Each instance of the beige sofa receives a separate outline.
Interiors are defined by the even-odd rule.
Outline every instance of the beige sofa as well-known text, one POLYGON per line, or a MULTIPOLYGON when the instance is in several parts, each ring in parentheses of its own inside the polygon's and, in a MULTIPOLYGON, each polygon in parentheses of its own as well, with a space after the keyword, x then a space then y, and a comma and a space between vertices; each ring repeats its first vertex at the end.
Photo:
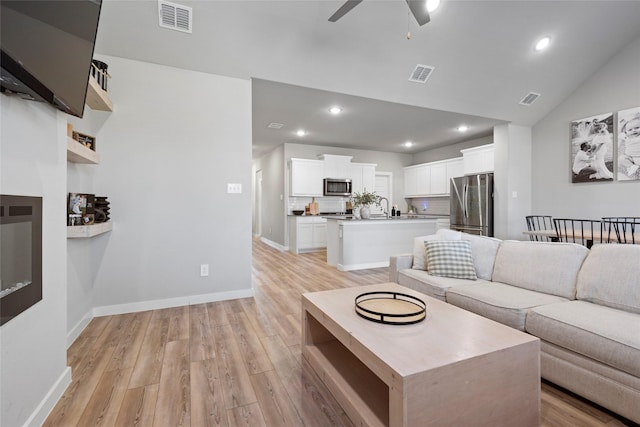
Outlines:
POLYGON ((640 245, 596 245, 590 250, 577 244, 561 243, 507 241, 443 230, 433 235, 416 238, 413 254, 391 256, 389 274, 390 280, 538 337, 541 341, 541 369, 542 377, 640 424, 640 245), (421 250, 425 240, 459 240, 469 241, 478 280, 469 280, 435 276, 424 270, 421 250))

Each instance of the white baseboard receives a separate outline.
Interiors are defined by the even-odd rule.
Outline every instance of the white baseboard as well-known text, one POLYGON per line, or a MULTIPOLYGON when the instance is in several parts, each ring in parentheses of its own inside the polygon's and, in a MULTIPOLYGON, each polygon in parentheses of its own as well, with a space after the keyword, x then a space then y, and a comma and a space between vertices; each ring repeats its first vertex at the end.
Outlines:
POLYGON ((86 313, 84 317, 67 333, 67 350, 71 346, 81 333, 91 321, 93 317, 93 312, 91 311, 86 313))
POLYGON ((267 239, 263 237, 260 238, 261 241, 269 246, 274 248, 282 252, 284 252, 288 250, 289 248, 272 241, 267 239))
POLYGON ((94 307, 93 312, 93 317, 103 316, 145 311, 196 304, 243 298, 249 298, 254 296, 253 288, 240 290, 197 295, 157 300, 144 301, 140 302, 114 305, 108 306, 94 307))
POLYGON ((367 269, 389 267, 389 261, 383 261, 381 262, 355 264, 348 265, 338 264, 336 268, 340 271, 347 271, 367 269))
POLYGON ((70 367, 66 367, 58 379, 54 384, 47 394, 24 424, 23 427, 37 427, 42 425, 61 397, 72 380, 72 371, 70 367))

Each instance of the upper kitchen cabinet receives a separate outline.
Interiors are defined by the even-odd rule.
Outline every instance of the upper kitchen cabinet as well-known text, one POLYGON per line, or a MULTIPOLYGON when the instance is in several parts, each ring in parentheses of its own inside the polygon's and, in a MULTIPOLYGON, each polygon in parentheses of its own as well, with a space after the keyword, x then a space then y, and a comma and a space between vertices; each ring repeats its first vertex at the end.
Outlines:
POLYGON ((406 167, 405 168, 405 197, 440 197, 449 195, 449 187, 450 178, 463 175, 463 167, 462 158, 457 158, 406 167))
POLYGON ((352 156, 332 155, 325 154, 318 157, 324 161, 324 177, 329 178, 338 178, 343 179, 349 177, 349 173, 351 162, 352 156))
POLYGON ((362 193, 366 189, 370 192, 374 191, 375 187, 375 169, 378 164, 350 163, 348 178, 352 179, 352 192, 362 193))
POLYGON ((315 160, 291 158, 291 166, 290 187, 291 191, 290 196, 296 196, 319 197, 323 196, 323 188, 324 168, 325 163, 324 160, 315 160))
POLYGON ((462 150, 460 151, 463 155, 464 175, 467 175, 494 171, 494 143, 462 150))

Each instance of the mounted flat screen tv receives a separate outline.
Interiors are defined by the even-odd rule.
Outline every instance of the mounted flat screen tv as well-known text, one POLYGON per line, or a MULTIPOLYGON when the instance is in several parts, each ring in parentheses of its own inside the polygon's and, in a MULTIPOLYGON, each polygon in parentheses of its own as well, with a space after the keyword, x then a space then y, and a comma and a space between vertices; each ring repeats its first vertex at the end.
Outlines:
POLYGON ((0 0, 1 88, 2 92, 15 93, 26 99, 44 101, 69 114, 79 117, 83 116, 88 81, 101 8, 102 0, 13 1, 0 0))

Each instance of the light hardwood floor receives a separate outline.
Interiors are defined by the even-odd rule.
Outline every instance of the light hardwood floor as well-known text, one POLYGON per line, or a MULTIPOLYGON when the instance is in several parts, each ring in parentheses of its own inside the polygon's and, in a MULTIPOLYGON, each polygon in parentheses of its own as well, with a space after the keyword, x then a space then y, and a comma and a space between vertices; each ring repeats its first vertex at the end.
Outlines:
MULTIPOLYGON (((255 239, 253 245, 253 279, 255 298, 237 300, 94 318, 68 351, 68 363, 72 368, 73 381, 45 422, 47 426, 353 426, 345 414, 300 355, 301 324, 300 313, 300 294, 307 292, 387 282, 387 268, 344 273, 326 265, 324 252, 298 255, 279 252, 255 239)), ((612 415, 547 383, 542 383, 542 426, 624 426, 624 422, 612 415)))

